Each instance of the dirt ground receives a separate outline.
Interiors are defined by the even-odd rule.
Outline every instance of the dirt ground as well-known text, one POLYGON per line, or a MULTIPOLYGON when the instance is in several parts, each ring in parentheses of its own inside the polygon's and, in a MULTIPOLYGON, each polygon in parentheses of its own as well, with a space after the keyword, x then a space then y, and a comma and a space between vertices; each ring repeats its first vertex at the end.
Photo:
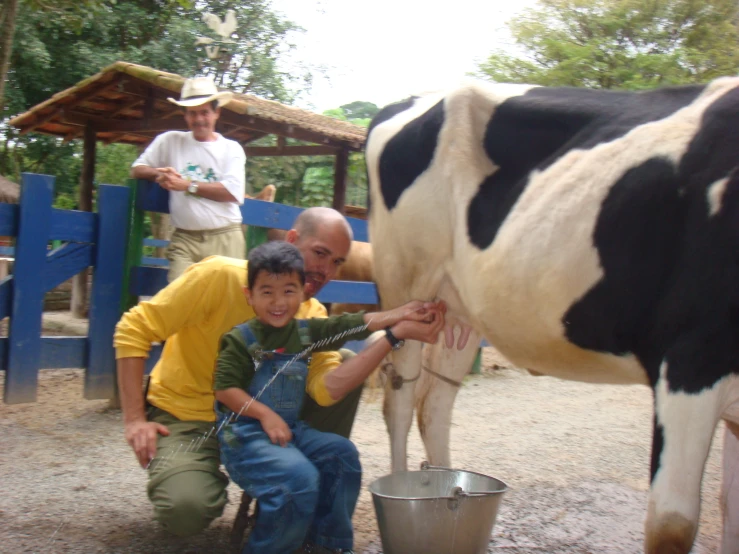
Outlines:
MULTIPOLYGON (((491 369, 504 363, 491 348, 485 350, 482 375, 468 376, 458 396, 454 414, 451 448, 454 466, 495 476, 509 484, 487 552, 538 553, 635 553, 642 550, 643 522, 646 505, 651 428, 651 399, 647 388, 590 385, 532 376, 515 369, 491 369)), ((228 552, 228 535, 241 492, 231 484, 230 502, 223 516, 200 536, 187 540, 174 539, 163 532, 153 520, 145 492, 146 474, 137 464, 123 438, 120 411, 107 409, 107 401, 85 401, 82 394, 83 374, 80 370, 49 370, 40 373, 38 402, 24 405, 0 405, 0 552, 77 553, 191 553, 228 552)), ((381 411, 381 398, 369 403, 365 392, 353 433, 364 467, 363 488, 355 516, 356 552, 376 554, 383 552, 367 484, 389 471, 389 446, 381 411)), ((722 428, 718 428, 704 478, 701 526, 693 553, 717 553, 720 533, 719 491, 722 428)), ((410 469, 416 469, 425 456, 416 428, 410 436, 410 469)), ((70 332, 63 324, 50 330, 50 335, 70 332)))

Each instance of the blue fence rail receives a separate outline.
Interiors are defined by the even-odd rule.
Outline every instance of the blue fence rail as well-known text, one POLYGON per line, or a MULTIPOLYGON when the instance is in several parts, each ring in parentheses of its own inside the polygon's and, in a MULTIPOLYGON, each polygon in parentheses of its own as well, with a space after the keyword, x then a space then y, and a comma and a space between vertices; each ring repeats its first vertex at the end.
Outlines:
POLYGON ((0 205, 0 236, 16 237, 13 274, 0 281, 0 319, 10 317, 8 338, 0 338, 0 369, 5 370, 4 402, 8 403, 35 402, 39 369, 86 368, 84 396, 89 399, 111 398, 115 389, 115 363, 111 337, 120 314, 119 310, 127 232, 127 213, 122 207, 127 205, 130 191, 127 187, 100 185, 97 213, 60 210, 52 208, 54 176, 23 174, 21 180, 21 195, 19 205, 0 205), (90 333, 88 337, 41 337, 44 294, 88 267, 94 268, 90 306, 90 333), (48 245, 52 241, 62 241, 63 245, 49 252, 48 245))
MULTIPOLYGON (((153 295, 166 285, 166 260, 140 256, 128 277, 128 290, 124 290, 126 258, 135 249, 131 231, 135 215, 146 211, 168 213, 168 193, 153 182, 138 181, 134 192, 129 186, 100 185, 96 213, 62 210, 52 208, 54 176, 22 174, 19 205, 0 204, 0 236, 16 237, 16 247, 0 247, 0 256, 14 256, 13 274, 0 281, 0 320, 10 317, 8 337, 0 337, 0 370, 5 370, 4 402, 9 403, 35 402, 39 369, 85 368, 84 396, 88 399, 112 398, 115 393, 115 356, 112 337, 123 306, 133 297, 153 295), (88 267, 92 268, 93 277, 90 303, 88 337, 41 337, 44 294, 88 267), (62 242, 60 247, 49 249, 51 241, 62 242)), ((294 207, 247 199, 241 209, 244 224, 251 226, 289 230, 301 209, 294 207)), ((377 304, 377 292, 374 284, 332 280, 317 297, 322 302, 345 302, 359 304, 377 304)), ((368 241, 367 225, 364 220, 348 218, 357 241, 368 241)), ((159 356, 161 345, 152 349, 147 365, 149 370, 159 356)), ((146 246, 165 247, 168 241, 145 239, 146 246)))

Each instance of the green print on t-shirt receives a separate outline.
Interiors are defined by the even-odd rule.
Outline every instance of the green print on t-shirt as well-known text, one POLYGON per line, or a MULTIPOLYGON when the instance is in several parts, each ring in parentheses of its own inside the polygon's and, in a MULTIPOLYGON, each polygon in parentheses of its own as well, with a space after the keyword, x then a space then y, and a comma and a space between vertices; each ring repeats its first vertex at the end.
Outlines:
MULTIPOLYGON (((205 174, 199 165, 188 162, 184 170, 181 171, 182 177, 187 180, 198 182, 216 182, 216 177, 212 168, 207 169, 209 170, 205 174)), ((187 191, 185 191, 186 196, 190 196, 196 198, 201 199, 202 197, 192 194, 187 191)))
POLYGON ((181 171, 182 177, 191 181, 206 182, 216 182, 216 176, 214 170, 209 167, 206 173, 199 165, 188 162, 184 170, 181 171))

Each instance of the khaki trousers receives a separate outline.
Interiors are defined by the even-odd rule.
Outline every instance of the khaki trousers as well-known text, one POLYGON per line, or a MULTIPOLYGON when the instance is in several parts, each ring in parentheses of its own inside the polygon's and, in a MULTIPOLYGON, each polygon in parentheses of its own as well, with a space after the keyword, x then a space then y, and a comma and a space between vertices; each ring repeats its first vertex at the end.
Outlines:
POLYGON ((211 255, 218 255, 241 259, 245 259, 246 247, 242 224, 239 223, 216 229, 197 231, 176 229, 172 235, 167 252, 167 258, 169 262, 168 282, 172 282, 178 277, 191 265, 198 262, 211 255))

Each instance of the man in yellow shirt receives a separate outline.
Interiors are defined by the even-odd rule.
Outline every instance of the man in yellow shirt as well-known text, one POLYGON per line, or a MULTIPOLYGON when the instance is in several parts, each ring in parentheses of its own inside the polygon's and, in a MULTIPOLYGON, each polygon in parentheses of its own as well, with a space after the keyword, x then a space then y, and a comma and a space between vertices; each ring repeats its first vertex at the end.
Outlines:
MULTIPOLYGON (((155 516, 168 531, 181 536, 196 534, 221 514, 227 501, 225 489, 229 479, 221 472, 217 439, 212 427, 215 421, 213 383, 213 374, 221 336, 235 326, 255 316, 244 295, 247 272, 246 261, 214 256, 194 265, 149 301, 142 302, 124 315, 117 326, 114 340, 116 351, 118 379, 125 426, 125 436, 142 466, 149 469, 148 494, 154 506, 155 516), (152 371, 146 399, 142 390, 145 364, 152 342, 165 342, 162 356, 152 371)), ((332 279, 348 254, 352 238, 351 228, 341 214, 329 208, 311 208, 301 213, 286 238, 300 250, 304 258, 306 275, 305 296, 297 318, 326 317, 326 308, 312 297, 332 279)), ((308 377, 307 392, 317 403, 302 414, 302 418, 315 428, 348 436, 361 392, 354 382, 350 389, 340 375, 331 374, 342 362, 338 352, 320 352, 313 355, 308 377)), ((419 330, 418 341, 430 339, 419 330)))

